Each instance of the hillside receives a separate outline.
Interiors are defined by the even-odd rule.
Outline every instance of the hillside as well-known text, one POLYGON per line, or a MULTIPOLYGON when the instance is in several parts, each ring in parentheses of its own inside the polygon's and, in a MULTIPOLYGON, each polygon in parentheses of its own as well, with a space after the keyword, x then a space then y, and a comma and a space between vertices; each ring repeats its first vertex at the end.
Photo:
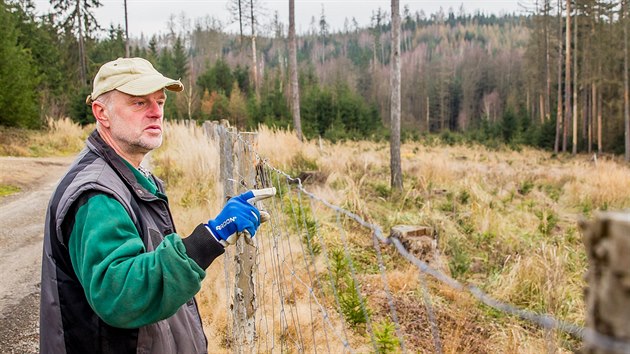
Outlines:
MULTIPOLYGON (((305 169, 316 169, 327 177, 305 187, 316 195, 379 225, 386 233, 392 225, 402 224, 428 226, 436 230, 440 260, 433 266, 460 281, 478 286, 493 297, 517 307, 551 315, 561 320, 583 326, 585 317, 583 293, 586 268, 585 252, 577 226, 578 218, 592 216, 595 211, 630 208, 630 199, 624 191, 630 186, 629 168, 614 161, 602 160, 594 161, 588 156, 569 158, 531 149, 516 151, 505 149, 491 150, 479 145, 445 145, 436 140, 403 144, 404 191, 399 196, 389 190, 388 147, 383 143, 360 142, 331 144, 314 141, 302 145, 287 132, 259 130, 258 151, 274 166, 296 174, 305 169)), ((428 283, 445 353, 507 352, 534 353, 544 352, 551 345, 561 352, 570 352, 579 348, 580 342, 557 331, 550 340, 549 334, 537 327, 481 305, 468 294, 456 291, 430 277, 428 283)), ((155 156, 156 168, 169 183, 175 218, 184 232, 192 230, 198 219, 220 209, 220 186, 194 173, 179 176, 168 171, 190 171, 203 152, 213 148, 195 128, 173 125, 166 139, 168 146, 155 156)), ((408 347, 421 351, 434 345, 424 306, 418 269, 403 259, 390 247, 383 249, 388 278, 408 347)), ((209 333, 225 333, 230 324, 229 314, 215 311, 213 304, 231 302, 226 290, 224 264, 214 264, 200 298, 203 315, 209 326, 209 333)), ((357 228, 344 227, 350 240, 351 252, 361 289, 379 289, 373 241, 357 228)), ((318 231, 330 254, 341 245, 333 213, 314 204, 309 209, 314 213, 305 220, 307 225, 319 224, 318 231)), ((365 293, 373 319, 387 317, 383 293, 365 293)), ((360 348, 369 340, 366 332, 355 330, 350 333, 352 343, 360 348)), ((326 262, 321 258, 317 276, 326 279, 326 262)), ((201 168, 207 169, 219 163, 214 158, 206 160, 201 168)), ((217 347, 225 347, 223 335, 213 339, 217 347)), ((309 292, 299 292, 295 301, 306 301, 309 292)), ((291 235, 303 232, 289 227, 286 231, 291 235)))
MULTIPOLYGON (((308 191, 379 226, 387 233, 392 226, 400 224, 427 226, 435 230, 438 258, 430 259, 430 265, 463 283, 476 285, 493 297, 517 307, 583 326, 585 316, 583 295, 586 266, 585 252, 577 226, 579 218, 590 218, 599 210, 630 209, 630 199, 625 191, 630 187, 630 174, 627 166, 614 160, 583 155, 574 158, 526 148, 514 150, 503 147, 492 149, 479 145, 447 144, 434 137, 403 144, 402 151, 405 188, 401 194, 392 193, 389 187, 388 144, 362 141, 332 143, 316 139, 302 144, 290 132, 260 128, 257 151, 270 164, 295 176, 304 171, 320 171, 316 180, 305 185, 308 191)), ((559 332, 550 335, 536 326, 482 305, 465 292, 458 291, 428 276, 427 284, 444 352, 451 353, 505 352, 538 353, 552 347, 561 352, 571 352, 579 347, 580 341, 559 332)), ((167 184, 169 198, 179 233, 186 235, 200 222, 215 214, 222 205, 222 184, 210 176, 218 176, 219 154, 210 152, 217 148, 197 126, 171 123, 167 129, 166 144, 152 155, 153 169, 167 184)), ((391 246, 382 246, 383 262, 407 347, 417 350, 434 347, 419 270, 398 255, 391 246)), ((393 337, 387 330, 385 295, 380 289, 375 250, 368 234, 355 227, 344 227, 361 290, 374 289, 371 293, 364 293, 371 315, 385 339, 393 337)), ((231 303, 227 285, 233 280, 224 273, 223 262, 216 262, 208 271, 203 290, 198 296, 207 333, 213 347, 229 352, 229 310, 221 304, 231 303)), ((19 144, 2 146, 4 151, 30 151, 23 146, 41 147, 28 154, 57 154, 84 137, 86 131, 65 121, 51 124, 52 132, 21 135, 19 144)), ((334 214, 323 206, 311 205, 307 225, 318 225, 320 244, 333 254, 341 246, 334 214)), ((353 348, 370 348, 368 334, 359 326, 348 333, 353 348)), ((289 235, 299 235, 303 230, 272 221, 258 236, 262 243, 277 226, 289 235)), ((29 189, 27 180, 16 175, 5 175, 0 185, 29 189)), ((326 280, 326 260, 320 257, 317 276, 326 280)), ((330 314, 343 326, 349 319, 334 311, 330 314)), ((308 299, 308 291, 294 293, 297 303, 308 299)), ((31 346, 34 340, 30 329, 21 345, 31 346)), ((9 301, 17 301, 28 293, 8 296, 9 301)), ((264 248, 259 256, 266 259, 269 248, 264 248)), ((305 240, 297 238, 294 247, 305 240)), ((323 297, 327 303, 334 298, 323 297)))
MULTIPOLYGON (((614 50, 623 34, 619 2, 578 1, 569 13, 555 3, 544 1, 526 5, 524 16, 472 14, 451 9, 432 14, 402 10, 402 123, 404 137, 432 133, 462 132, 468 139, 479 142, 524 144, 556 151, 624 153, 624 138, 623 63, 623 51, 614 50), (563 36, 571 19, 575 25, 571 37, 563 36), (573 60, 563 61, 568 54, 573 60)), ((205 120, 226 119, 240 128, 253 128, 260 124, 283 127, 293 125, 289 107, 286 24, 282 18, 263 16, 258 21, 255 55, 250 37, 225 33, 222 19, 210 18, 196 21, 183 17, 174 18, 165 35, 130 39, 130 55, 145 57, 167 76, 181 78, 187 87, 187 94, 174 96, 167 104, 166 117, 175 120, 205 120)), ((300 109, 304 133, 310 137, 322 136, 331 139, 387 138, 389 121, 390 19, 385 10, 374 12, 368 28, 360 27, 350 18, 342 31, 331 32, 324 11, 297 40, 300 89, 300 109)), ((100 29, 97 17, 86 23, 83 37, 77 38, 78 28, 64 28, 63 19, 69 15, 63 12, 41 17, 36 16, 28 2, 2 2, 2 15, 6 20, 6 71, 22 89, 3 92, 0 125, 40 127, 47 116, 62 117, 68 115, 82 124, 93 121, 83 102, 94 74, 102 63, 125 55, 125 36, 122 28, 100 29)))

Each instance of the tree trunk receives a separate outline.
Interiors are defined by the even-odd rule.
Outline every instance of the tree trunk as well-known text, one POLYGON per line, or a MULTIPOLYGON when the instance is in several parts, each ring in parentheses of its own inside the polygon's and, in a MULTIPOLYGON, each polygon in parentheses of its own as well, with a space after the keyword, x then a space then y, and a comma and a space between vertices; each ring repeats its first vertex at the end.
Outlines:
POLYGON ((376 55, 377 49, 376 39, 377 41, 376 37, 373 46, 373 57, 372 61, 373 61, 372 69, 373 73, 376 73, 377 63, 377 53, 376 55))
POLYGON ((256 44, 255 16, 254 13, 254 0, 250 0, 251 29, 252 58, 253 62, 253 70, 254 86, 255 90, 256 98, 259 99, 259 87, 258 68, 256 44))
POLYGON ((239 27, 240 31, 239 44, 242 45, 243 39, 243 30, 242 7, 241 0, 237 0, 238 6, 239 27))
POLYGON ((300 99, 298 79, 297 60, 297 49, 295 29, 295 0, 289 0, 289 55, 290 77, 291 100, 294 128, 297 136, 300 141, 303 141, 301 125, 300 106, 300 99))
POLYGON ((124 6, 125 26, 125 55, 128 59, 130 56, 130 49, 128 23, 128 21, 127 0, 124 0, 124 6))
POLYGON ((628 69, 628 47, 627 43, 628 39, 627 22, 627 5, 628 7, 627 0, 622 0, 622 21, 624 37, 624 69, 623 73, 624 79, 624 107, 625 129, 625 161, 630 163, 630 111, 629 92, 628 69))
POLYGON ((573 56, 573 87, 572 91, 573 95, 572 122, 573 129, 572 130, 572 154, 575 155, 577 154, 578 141, 578 104, 577 100, 578 92, 578 82, 577 78, 578 64, 578 54, 577 56, 578 40, 577 36, 578 28, 578 12, 576 7, 576 13, 574 19, 574 47, 575 45, 573 56))
POLYGON ((426 132, 429 133, 430 133, 430 98, 428 93, 427 91, 426 104, 426 132))
POLYGON ((545 98, 543 93, 539 94, 539 107, 540 123, 543 124, 545 120, 546 115, 545 110, 545 98))
POLYGON ((592 152, 593 136, 593 126, 597 112, 596 98, 597 96, 597 88, 595 82, 592 82, 591 87, 591 115, 588 124, 588 152, 590 153, 592 152))
POLYGON ((588 87, 584 87, 581 91, 581 97, 582 110, 581 115, 582 119, 581 130, 581 137, 584 142, 586 142, 588 129, 588 122, 590 111, 589 101, 589 97, 590 91, 589 93, 588 87))
POLYGON ((533 122, 535 115, 535 106, 533 103, 530 107, 530 90, 529 86, 526 90, 526 106, 529 111, 533 113, 530 114, 530 120, 532 120, 533 122))
POLYGON ((550 0, 545 0, 544 5, 544 12, 545 16, 544 23, 545 56, 545 74, 546 80, 545 103, 545 121, 550 119, 551 105, 551 81, 552 83, 551 72, 550 42, 549 25, 550 18, 549 14, 551 6, 550 5, 550 0))
POLYGON ((400 51, 400 23, 399 0, 391 0, 392 31, 392 49, 391 82, 391 140, 390 144, 391 160, 391 186, 393 190, 401 191, 403 187, 400 149, 401 149, 400 131, 401 109, 401 74, 400 51))
POLYGON ((87 62, 84 45, 83 30, 83 26, 81 8, 81 0, 76 0, 76 6, 75 15, 77 19, 77 23, 79 32, 78 41, 79 52, 80 70, 80 79, 82 87, 87 85, 87 62))
POLYGON ((566 0, 566 25, 565 32, 566 32, 565 47, 565 106, 563 130, 563 142, 562 151, 567 152, 568 126, 572 116, 571 97, 571 0, 566 0))
POLYGON ((557 103, 556 128, 556 132, 554 144, 554 153, 558 154, 560 147, 560 137, 563 124, 562 123, 563 119, 562 100, 562 42, 561 38, 562 30, 562 0, 558 0, 558 10, 557 10, 559 22, 558 31, 558 48, 557 71, 557 103))
POLYGON ((446 93, 444 88, 446 84, 445 83, 446 77, 444 76, 443 80, 440 85, 440 95, 438 101, 439 108, 440 114, 439 120, 440 126, 440 131, 443 131, 445 129, 446 119, 446 99, 447 93, 446 93))
MULTIPOLYGON (((590 153, 589 136, 592 109, 591 108, 591 104, 592 100, 590 98, 592 91, 591 84, 593 80, 592 57, 589 53, 593 50, 592 39, 592 34, 587 36, 585 28, 584 33, 585 33, 583 42, 582 53, 582 100, 582 105, 583 109, 582 116, 582 126, 581 135, 582 139, 586 145, 586 150, 590 153)), ((591 28, 591 32, 593 30, 592 22, 588 24, 591 28)), ((585 12, 584 16, 585 21, 588 13, 589 12, 585 12)))
MULTIPOLYGON (((195 76, 194 65, 194 61, 193 59, 192 54, 189 56, 189 60, 190 72, 188 76, 189 80, 188 86, 189 85, 188 89, 186 90, 187 108, 188 120, 192 121, 193 119, 192 109, 194 96, 193 91, 194 86, 193 83, 193 77, 195 76)), ((192 53, 192 51, 189 51, 189 53, 192 53)))
MULTIPOLYGON (((603 150, 602 131, 602 95, 601 90, 602 89, 598 90, 597 107, 597 127, 598 149, 598 153, 602 154, 603 150)), ((601 63, 599 68, 600 76, 601 78, 601 63)))

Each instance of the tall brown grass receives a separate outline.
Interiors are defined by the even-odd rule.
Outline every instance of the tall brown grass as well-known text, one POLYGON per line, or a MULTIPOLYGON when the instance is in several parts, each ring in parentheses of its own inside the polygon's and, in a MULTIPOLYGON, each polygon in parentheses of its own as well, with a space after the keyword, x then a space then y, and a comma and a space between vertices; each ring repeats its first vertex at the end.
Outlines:
MULTIPOLYGON (((435 146, 419 142, 402 144, 404 190, 399 194, 389 188, 389 149, 386 143, 364 142, 331 143, 316 141, 299 142, 291 132, 260 127, 258 139, 258 152, 277 168, 297 174, 301 169, 314 167, 324 172, 325 180, 305 186, 310 191, 381 226, 386 231, 395 224, 429 225, 437 231, 441 270, 461 281, 476 284, 496 298, 529 310, 547 313, 574 323, 583 324, 584 312, 583 294, 586 259, 576 225, 578 218, 600 210, 630 208, 630 171, 628 166, 609 161, 591 162, 585 157, 552 157, 549 153, 526 148, 519 152, 508 150, 489 150, 480 146, 435 146)), ((429 278, 428 283, 446 353, 472 352, 537 353, 547 351, 570 352, 578 343, 556 333, 547 333, 532 325, 480 305, 467 294, 455 291, 429 278)), ((167 182, 176 222, 184 233, 216 213, 221 207, 217 147, 206 140, 199 128, 173 124, 168 129, 164 148, 156 152, 153 159, 156 169, 167 182)), ((425 316, 417 270, 390 248, 383 246, 388 275, 411 350, 422 352, 434 347, 427 323, 412 317, 425 316)), ((230 352, 227 334, 232 323, 228 310, 231 293, 230 260, 228 256, 210 266, 199 298, 211 349, 230 352)), ((360 281, 371 289, 382 289, 375 265, 370 232, 344 222, 351 251, 356 258, 360 281)), ((335 213, 315 202, 313 209, 317 218, 321 240, 330 249, 342 247, 335 213)), ((273 228, 262 226, 259 239, 259 266, 270 263, 274 248, 269 242, 273 228)), ((387 308, 382 306, 383 293, 376 290, 366 294, 376 320, 386 318, 387 308)), ((350 330, 352 343, 359 351, 370 350, 369 340, 363 333, 350 330)), ((309 317, 303 304, 309 293, 298 286, 293 296, 304 319, 309 317)), ((273 278, 267 273, 260 276, 261 288, 272 289, 273 278)), ((297 248, 301 240, 288 238, 282 241, 297 248)), ((315 265, 321 273, 326 267, 319 257, 315 265)), ((335 326, 344 326, 343 321, 333 312, 335 326)), ((323 343, 309 343, 322 349, 323 343)))
POLYGON ((153 152, 147 162, 154 166, 154 173, 164 180, 173 209, 174 216, 178 221, 177 225, 181 234, 189 234, 199 223, 207 222, 209 218, 220 211, 223 187, 219 178, 219 152, 216 143, 205 136, 203 130, 193 125, 187 125, 178 123, 172 124, 165 124, 165 136, 163 146, 153 152))
POLYGON ((94 125, 88 125, 83 127, 66 117, 55 119, 47 116, 45 129, 41 130, 27 130, 4 128, 0 129, 0 137, 2 141, 0 145, 0 155, 31 157, 60 156, 65 156, 74 154, 81 150, 84 145, 85 138, 94 129, 94 125))

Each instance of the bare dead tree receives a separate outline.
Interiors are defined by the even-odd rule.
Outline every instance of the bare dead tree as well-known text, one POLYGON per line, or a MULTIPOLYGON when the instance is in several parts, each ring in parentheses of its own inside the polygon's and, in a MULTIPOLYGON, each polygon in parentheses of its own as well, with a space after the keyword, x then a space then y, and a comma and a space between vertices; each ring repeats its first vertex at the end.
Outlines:
POLYGON ((228 2, 227 7, 228 10, 231 14, 233 18, 234 19, 238 20, 240 33, 239 40, 239 44, 242 44, 243 40, 243 25, 244 19, 242 7, 242 0, 232 0, 228 2))
POLYGON ((86 46, 85 43, 86 37, 89 37, 92 32, 100 28, 93 12, 97 8, 102 6, 100 0, 50 0, 50 4, 53 6, 55 14, 61 18, 60 25, 64 28, 70 28, 76 31, 78 44, 79 77, 82 87, 88 84, 87 72, 88 70, 86 46))
POLYGON ((252 62, 252 73, 251 73, 254 86, 254 90, 257 98, 259 98, 260 83, 259 74, 259 67, 257 55, 257 47, 256 43, 257 37, 257 19, 260 17, 263 10, 259 0, 230 0, 227 7, 233 17, 233 20, 238 20, 239 24, 241 43, 242 45, 243 31, 244 24, 249 24, 251 31, 250 37, 252 62))
POLYGON ((390 163, 391 173, 391 186, 393 190, 401 191, 403 187, 401 160, 400 150, 401 148, 401 139, 400 135, 401 123, 401 73, 400 50, 400 23, 399 0, 391 0, 392 31, 392 50, 391 73, 391 129, 390 152, 391 159, 390 163))
POLYGON ((578 51, 578 8, 576 7, 575 11, 575 15, 573 20, 574 24, 573 34, 574 38, 573 65, 573 81, 572 92, 573 96, 572 121, 572 154, 575 155, 577 154, 578 141, 578 104, 577 99, 579 86, 578 88, 578 51))
POLYGON ((83 15, 81 9, 81 2, 77 0, 76 5, 75 15, 77 20, 79 33, 78 40, 79 49, 80 69, 80 78, 83 86, 87 83, 87 56, 85 48, 85 43, 83 23, 83 15))
POLYGON ((260 97, 259 88, 260 88, 258 74, 258 63, 257 59, 256 38, 256 18, 254 9, 256 0, 249 0, 250 9, 251 41, 252 52, 253 72, 254 86, 256 97, 258 98, 260 97))
POLYGON ((561 38, 562 34, 562 0, 558 0, 557 17, 558 15, 558 47, 557 70, 557 103, 556 126, 556 132, 554 144, 554 153, 558 153, 560 149, 560 138, 563 125, 562 94, 562 43, 563 43, 561 38))
POLYGON ((551 56, 549 27, 551 22, 550 17, 551 5, 550 0, 545 0, 543 6, 544 22, 545 62, 545 76, 546 80, 545 95, 544 120, 549 120, 550 118, 551 106, 550 108, 551 96, 551 84, 552 80, 551 75, 551 56))
POLYGON ((567 149, 568 127, 572 115, 571 98, 571 0, 566 0, 566 24, 565 33, 566 31, 565 45, 565 106, 563 130, 563 142, 562 151, 566 153, 567 149))
POLYGON ((242 12, 241 0, 237 0, 238 6, 238 12, 240 36, 239 37, 241 43, 242 43, 243 35, 243 22, 242 17, 243 19, 242 12))
POLYGON ((128 13, 127 0, 124 0, 125 28, 125 55, 128 59, 130 56, 130 49, 129 36, 128 13))
POLYGON ((630 163, 630 100, 629 96, 628 61, 628 43, 627 45, 628 38, 627 21, 628 15, 628 8, 627 0, 622 0, 622 21, 624 37, 624 107, 625 131, 625 161, 630 163))
POLYGON ((300 98, 298 81, 297 58, 297 48, 295 28, 295 0, 289 0, 289 56, 290 78, 291 98, 291 102, 294 126, 295 131, 298 138, 301 142, 303 139, 301 126, 300 105, 300 98))

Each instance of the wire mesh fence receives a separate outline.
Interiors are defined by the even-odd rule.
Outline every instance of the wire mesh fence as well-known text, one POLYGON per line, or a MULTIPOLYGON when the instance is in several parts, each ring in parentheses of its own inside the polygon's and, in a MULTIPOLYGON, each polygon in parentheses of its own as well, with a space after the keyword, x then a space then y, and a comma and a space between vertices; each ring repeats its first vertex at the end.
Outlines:
MULTIPOLYGON (((466 293, 485 305, 510 316, 514 316, 551 332, 562 332, 604 352, 630 353, 630 344, 586 328, 557 319, 548 314, 533 312, 493 298, 476 285, 461 283, 408 250, 404 241, 394 236, 385 236, 381 228, 358 213, 331 203, 308 191, 299 179, 273 166, 255 151, 255 143, 236 132, 225 130, 235 151, 250 150, 254 154, 245 160, 255 171, 255 176, 247 176, 237 168, 232 177, 226 177, 239 189, 276 187, 277 195, 257 206, 270 214, 270 219, 253 240, 253 244, 242 244, 251 252, 254 262, 249 292, 254 294, 253 304, 254 334, 250 341, 235 337, 233 347, 234 351, 279 352, 444 352, 444 345, 441 332, 441 320, 435 310, 431 283, 438 283, 459 293, 466 293), (424 321, 421 327, 409 325, 408 306, 389 286, 389 275, 398 270, 404 260, 416 267, 419 287, 415 305, 423 316, 412 321, 424 321), (416 328, 424 328, 434 348, 418 348, 416 328)), ((235 282, 234 262, 238 262, 237 249, 226 253, 225 275, 228 284, 235 282)), ((228 305, 233 309, 243 289, 226 286, 228 305)), ((238 327, 252 325, 234 320, 229 333, 243 333, 238 327)), ((236 167, 238 161, 224 164, 236 167)), ((553 335, 548 335, 548 342, 554 341, 553 335)))

